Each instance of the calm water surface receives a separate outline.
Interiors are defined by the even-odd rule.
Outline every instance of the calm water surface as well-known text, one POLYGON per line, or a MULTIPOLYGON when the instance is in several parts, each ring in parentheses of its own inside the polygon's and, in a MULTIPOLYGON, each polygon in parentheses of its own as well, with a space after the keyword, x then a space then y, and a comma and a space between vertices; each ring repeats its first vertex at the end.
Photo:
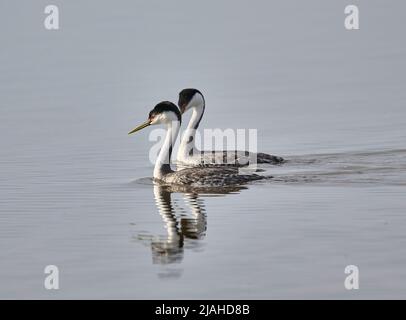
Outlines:
POLYGON ((360 31, 346 31, 343 26, 345 1, 277 1, 244 1, 204 2, 123 1, 118 5, 105 1, 53 1, 60 9, 61 29, 47 32, 43 26, 45 1, 5 1, 0 4, 0 120, 0 298, 7 298, 323 298, 406 298, 406 90, 406 46, 403 38, 405 5, 400 2, 360 1, 361 27, 360 31), (263 168, 275 178, 226 194, 173 193, 153 185, 150 179, 153 167, 148 158, 149 147, 148 130, 128 138, 127 131, 146 118, 149 110, 160 100, 176 101, 178 91, 185 87, 197 87, 205 93, 207 105, 201 128, 256 128, 258 132, 258 150, 286 157, 288 161, 282 166, 263 168), (360 267, 360 291, 347 291, 344 287, 344 267, 351 264, 360 267), (45 265, 59 266, 60 291, 46 291, 43 286, 45 265))

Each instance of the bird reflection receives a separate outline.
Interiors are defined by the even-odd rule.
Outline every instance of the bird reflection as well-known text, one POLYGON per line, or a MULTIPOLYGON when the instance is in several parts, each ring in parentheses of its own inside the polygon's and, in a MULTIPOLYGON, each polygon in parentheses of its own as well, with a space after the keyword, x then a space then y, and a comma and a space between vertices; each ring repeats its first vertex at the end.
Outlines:
POLYGON ((198 198, 198 194, 194 193, 184 193, 183 197, 190 210, 190 213, 179 205, 178 199, 172 199, 172 192, 169 188, 158 185, 154 185, 153 189, 156 206, 164 224, 166 235, 162 236, 155 236, 147 234, 139 234, 138 239, 150 245, 152 253, 152 259, 154 264, 167 264, 178 263, 183 260, 185 244, 186 241, 188 249, 197 248, 200 244, 195 241, 204 238, 207 224, 205 209, 202 200, 198 198))
POLYGON ((226 189, 211 191, 213 190, 187 190, 176 188, 169 186, 154 185, 153 189, 156 206, 164 224, 166 235, 162 236, 157 236, 145 233, 139 233, 137 239, 151 247, 152 257, 153 264, 165 265, 183 262, 184 250, 196 250, 201 248, 202 244, 201 240, 205 238, 207 227, 207 217, 204 203, 204 199, 200 195, 203 193, 212 195, 216 195, 239 191, 245 187, 235 187, 226 189), (185 204, 188 210, 185 210, 179 203, 179 199, 172 199, 172 193, 181 193, 185 204))

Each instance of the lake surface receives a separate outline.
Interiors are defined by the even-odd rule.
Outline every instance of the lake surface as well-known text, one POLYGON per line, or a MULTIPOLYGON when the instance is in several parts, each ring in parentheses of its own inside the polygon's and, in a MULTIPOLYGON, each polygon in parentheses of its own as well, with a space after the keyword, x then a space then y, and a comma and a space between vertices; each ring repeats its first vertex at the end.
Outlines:
POLYGON ((0 153, 0 298, 49 299, 81 298, 194 299, 338 298, 343 299, 380 298, 406 298, 406 45, 404 39, 406 4, 400 2, 360 1, 360 30, 350 32, 344 28, 344 1, 220 1, 191 2, 137 1, 76 1, 52 1, 60 10, 60 30, 48 31, 43 26, 45 1, 3 1, 0 5, 0 153), (205 96, 207 105, 201 128, 254 128, 258 130, 258 150, 282 156, 288 160, 284 165, 263 167, 273 178, 227 194, 199 194, 171 193, 151 184, 153 165, 149 160, 150 141, 148 129, 128 138, 127 131, 145 120, 150 109, 161 100, 177 101, 178 92, 184 87, 197 87, 205 96), (60 290, 46 290, 44 269, 48 264, 59 267, 60 290), (346 265, 358 265, 360 274, 360 290, 345 290, 346 265))

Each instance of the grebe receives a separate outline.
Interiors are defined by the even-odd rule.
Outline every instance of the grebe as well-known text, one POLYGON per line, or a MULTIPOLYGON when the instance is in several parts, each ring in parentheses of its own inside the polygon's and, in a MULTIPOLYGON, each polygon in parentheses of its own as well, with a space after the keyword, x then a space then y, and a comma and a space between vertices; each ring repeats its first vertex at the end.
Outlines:
POLYGON ((199 188, 200 187, 225 186, 242 184, 247 182, 267 178, 263 176, 255 174, 239 174, 238 168, 232 168, 210 167, 211 168, 198 167, 188 168, 176 171, 173 171, 170 166, 171 153, 178 134, 181 122, 181 114, 176 106, 172 102, 164 101, 158 104, 150 111, 148 120, 129 132, 128 134, 134 133, 148 126, 162 124, 166 125, 167 131, 165 139, 156 161, 153 173, 154 180, 160 183, 178 185, 186 185, 199 188))
POLYGON ((252 153, 248 151, 242 151, 238 150, 230 151, 201 151, 196 149, 195 144, 195 134, 198 127, 203 116, 205 108, 205 100, 202 93, 198 89, 189 88, 187 89, 183 89, 179 94, 178 105, 182 114, 188 110, 192 110, 192 115, 180 145, 177 156, 177 160, 181 165, 192 166, 223 165, 240 167, 249 165, 249 160, 255 158, 257 163, 280 164, 285 160, 280 157, 271 155, 264 153, 252 153))

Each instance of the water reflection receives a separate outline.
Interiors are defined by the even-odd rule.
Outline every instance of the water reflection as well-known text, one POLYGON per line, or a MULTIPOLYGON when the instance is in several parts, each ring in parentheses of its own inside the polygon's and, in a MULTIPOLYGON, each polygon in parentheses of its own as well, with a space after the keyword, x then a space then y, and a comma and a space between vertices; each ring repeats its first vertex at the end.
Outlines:
MULTIPOLYGON (((202 239, 205 235, 207 220, 203 202, 199 199, 197 194, 192 193, 183 195, 191 211, 190 217, 182 209, 174 210, 177 206, 177 202, 172 203, 172 193, 163 187, 158 186, 154 186, 154 193, 155 201, 158 211, 161 216, 165 226, 167 234, 164 238, 160 237, 152 239, 151 244, 153 263, 160 264, 165 264, 177 262, 181 262, 183 258, 185 241, 187 239, 202 239), (182 214, 177 216, 176 211, 182 214)), ((192 243, 192 246, 198 246, 198 243, 192 243)))
POLYGON ((202 240, 205 237, 207 228, 207 216, 203 195, 219 196, 239 191, 245 187, 239 187, 217 190, 203 190, 195 191, 181 189, 168 186, 154 185, 153 188, 155 203, 162 220, 166 233, 165 235, 155 235, 148 233, 138 233, 136 239, 150 247, 152 254, 152 258, 153 264, 167 265, 182 262, 184 257, 185 250, 192 251, 199 251, 202 247, 202 240), (171 197, 173 193, 178 193, 182 194, 184 206, 181 205, 179 199, 171 197))

